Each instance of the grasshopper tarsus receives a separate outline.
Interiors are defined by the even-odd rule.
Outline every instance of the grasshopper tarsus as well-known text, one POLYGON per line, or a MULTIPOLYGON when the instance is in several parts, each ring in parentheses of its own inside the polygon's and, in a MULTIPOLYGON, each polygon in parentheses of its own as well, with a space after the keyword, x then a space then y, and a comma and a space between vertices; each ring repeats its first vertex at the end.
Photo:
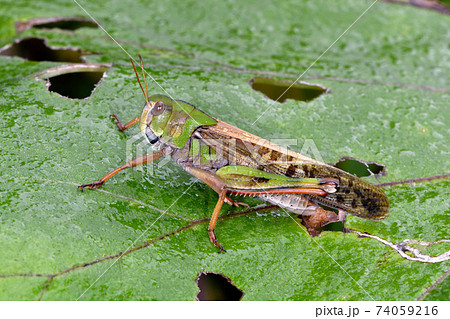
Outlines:
POLYGON ((124 131, 125 129, 124 124, 121 122, 116 114, 112 114, 109 116, 115 120, 116 121, 114 121, 117 126, 120 129, 118 130, 124 131))
POLYGON ((227 251, 223 248, 223 247, 218 241, 216 236, 214 230, 210 230, 208 231, 210 240, 215 246, 219 248, 219 253, 223 253, 227 251))
POLYGON ((110 116, 115 119, 115 123, 121 132, 122 131, 123 131, 138 123, 140 121, 140 117, 139 116, 124 124, 121 122, 116 114, 111 114, 110 116))
POLYGON ((82 192, 84 188, 87 188, 94 189, 98 188, 105 182, 101 181, 96 181, 96 182, 85 184, 80 185, 78 188, 79 188, 82 192))
POLYGON ((247 208, 251 207, 246 203, 242 202, 241 202, 234 200, 227 196, 225 196, 225 200, 224 201, 228 204, 236 207, 243 206, 247 208))

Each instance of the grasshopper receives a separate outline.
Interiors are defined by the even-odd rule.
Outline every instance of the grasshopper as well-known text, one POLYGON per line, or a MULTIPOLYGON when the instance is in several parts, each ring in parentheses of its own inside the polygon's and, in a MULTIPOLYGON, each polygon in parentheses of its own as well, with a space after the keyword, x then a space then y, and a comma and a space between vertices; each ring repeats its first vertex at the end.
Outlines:
POLYGON ((78 186, 82 190, 86 188, 96 189, 117 173, 125 169, 153 162, 164 156, 168 155, 188 173, 205 183, 218 193, 219 197, 208 226, 209 239, 220 251, 224 251, 215 234, 215 227, 223 203, 237 206, 248 205, 231 199, 228 195, 232 194, 257 197, 301 216, 302 222, 312 236, 320 234, 320 228, 329 223, 339 221, 344 222, 347 213, 368 219, 380 220, 388 216, 389 202, 386 195, 377 187, 357 177, 335 167, 299 154, 207 115, 189 103, 162 95, 149 96, 142 58, 140 57, 142 72, 145 84, 144 90, 133 61, 130 59, 140 86, 145 98, 145 102, 141 115, 123 125, 116 115, 112 115, 119 129, 123 131, 138 123, 141 131, 149 143, 153 144, 158 151, 134 159, 114 170, 95 182, 78 186))

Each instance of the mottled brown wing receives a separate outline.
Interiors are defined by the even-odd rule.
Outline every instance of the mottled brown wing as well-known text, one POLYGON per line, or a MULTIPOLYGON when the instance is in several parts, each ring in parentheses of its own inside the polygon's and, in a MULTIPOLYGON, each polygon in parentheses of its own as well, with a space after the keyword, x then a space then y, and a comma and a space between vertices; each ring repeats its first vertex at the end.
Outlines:
POLYGON ((376 186, 368 182, 337 168, 294 152, 218 120, 218 125, 199 128, 194 134, 210 147, 215 150, 217 154, 227 159, 229 165, 238 165, 250 167, 269 172, 291 177, 308 178, 335 178, 339 180, 339 186, 336 192, 324 196, 314 195, 302 195, 316 203, 342 210, 363 218, 378 220, 387 217, 389 209, 389 202, 387 196, 376 186))

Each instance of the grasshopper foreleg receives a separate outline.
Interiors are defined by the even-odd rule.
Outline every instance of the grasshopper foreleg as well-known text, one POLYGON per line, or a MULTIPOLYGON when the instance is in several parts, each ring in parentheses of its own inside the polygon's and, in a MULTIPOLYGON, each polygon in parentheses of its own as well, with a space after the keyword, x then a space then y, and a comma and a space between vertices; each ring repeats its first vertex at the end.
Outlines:
POLYGON ((99 180, 95 182, 87 184, 83 184, 78 187, 82 190, 87 187, 88 188, 94 189, 99 187, 105 182, 119 172, 125 169, 134 167, 152 162, 158 159, 167 154, 168 154, 168 150, 166 148, 154 153, 144 155, 136 158, 117 168, 106 175, 99 180))
POLYGON ((116 114, 112 114, 111 117, 115 119, 115 123, 119 129, 119 130, 123 131, 138 123, 140 120, 140 116, 136 117, 132 120, 125 124, 124 124, 121 122, 116 114))

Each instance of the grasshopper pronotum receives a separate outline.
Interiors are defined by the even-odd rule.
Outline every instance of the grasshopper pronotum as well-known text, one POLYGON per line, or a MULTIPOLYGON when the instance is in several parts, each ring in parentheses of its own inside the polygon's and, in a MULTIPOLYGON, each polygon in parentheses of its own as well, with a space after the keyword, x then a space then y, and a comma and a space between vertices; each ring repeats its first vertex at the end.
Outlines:
POLYGON ((175 100, 163 95, 154 95, 149 97, 142 59, 141 66, 145 83, 145 91, 133 62, 133 67, 145 98, 145 103, 141 115, 123 125, 114 114, 118 128, 123 131, 138 123, 142 132, 150 143, 159 147, 159 151, 139 157, 112 171, 96 182, 81 185, 80 188, 97 188, 121 170, 155 161, 163 156, 168 155, 187 172, 205 183, 220 195, 212 215, 208 229, 211 242, 222 251, 224 250, 216 238, 214 230, 223 202, 236 206, 245 205, 230 198, 226 194, 234 194, 255 196, 302 216, 303 222, 312 236, 317 233, 319 228, 331 222, 344 220, 347 212, 363 218, 377 220, 384 219, 388 214, 389 202, 385 194, 377 187, 342 170, 294 152, 209 116, 188 103, 180 100, 175 100), (338 215, 329 209, 337 209, 338 215))

